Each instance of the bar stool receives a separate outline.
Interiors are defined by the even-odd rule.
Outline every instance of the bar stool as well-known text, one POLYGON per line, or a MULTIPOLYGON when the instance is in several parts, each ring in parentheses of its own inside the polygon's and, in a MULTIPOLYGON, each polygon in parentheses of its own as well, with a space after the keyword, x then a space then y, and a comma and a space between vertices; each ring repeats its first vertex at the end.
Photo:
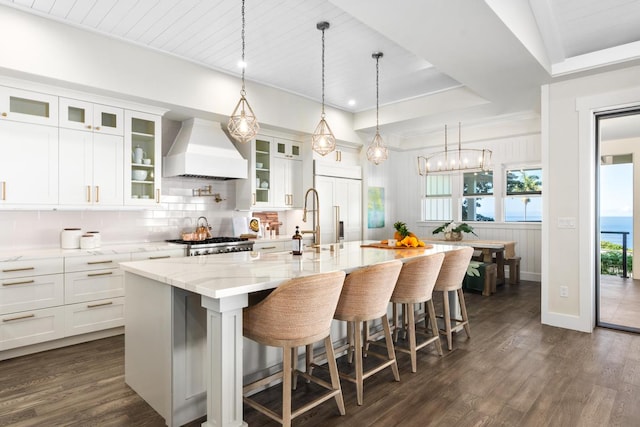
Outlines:
POLYGON ((441 333, 447 336, 448 349, 452 351, 452 332, 456 332, 464 328, 467 335, 470 339, 470 329, 462 287, 463 281, 465 275, 474 250, 472 247, 464 247, 459 249, 445 252, 445 257, 437 279, 434 290, 443 292, 443 308, 444 312, 443 317, 445 329, 441 333), (462 319, 451 318, 449 302, 449 291, 457 291, 457 293, 462 319), (452 326, 452 320, 457 323, 452 326))
POLYGON ((346 413, 330 333, 332 319, 338 302, 346 274, 340 271, 293 279, 283 283, 258 304, 245 308, 243 312, 243 335, 263 345, 282 348, 283 370, 256 381, 243 387, 243 402, 285 426, 290 426, 292 419, 334 396, 341 416, 346 413), (309 374, 297 370, 297 347, 309 345, 323 340, 327 350, 327 359, 331 380, 331 384, 309 374), (292 380, 298 375, 327 389, 326 393, 292 412, 292 380), (249 392, 282 378, 282 414, 279 415, 247 396, 249 392))
POLYGON ((395 350, 409 354, 411 358, 412 373, 417 371, 417 351, 434 342, 439 355, 443 354, 438 331, 432 297, 433 290, 445 257, 444 253, 436 253, 406 262, 403 266, 390 300, 394 305, 394 334, 397 341, 398 323, 396 315, 395 304, 400 304, 402 308, 402 313, 400 325, 408 329, 409 349, 396 346, 395 350), (428 313, 431 323, 431 337, 417 345, 416 340, 416 324, 414 305, 418 303, 425 303, 425 309, 428 313))
MULTIPOLYGON (((340 377, 356 384, 357 396, 357 405, 363 405, 363 380, 387 367, 391 367, 395 381, 400 381, 387 313, 388 305, 402 267, 402 261, 395 260, 360 268, 347 275, 333 319, 347 322, 348 343, 334 350, 337 354, 347 349, 351 361, 352 352, 355 352, 355 375, 349 375, 340 371, 340 377), (380 364, 365 371, 363 367, 363 344, 368 343, 368 321, 381 318, 386 344, 387 356, 369 351, 368 355, 383 360, 380 364), (363 332, 365 337, 363 342, 362 336, 363 332)), ((307 368, 307 373, 312 369, 314 365, 307 368)), ((313 356, 307 363, 313 363, 313 356)))

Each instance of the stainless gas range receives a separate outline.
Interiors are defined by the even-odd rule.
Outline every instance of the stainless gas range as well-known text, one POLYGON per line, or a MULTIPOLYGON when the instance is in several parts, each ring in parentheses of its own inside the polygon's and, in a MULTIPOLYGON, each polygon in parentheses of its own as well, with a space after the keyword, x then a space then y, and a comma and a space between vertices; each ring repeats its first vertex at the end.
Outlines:
POLYGON ((189 241, 180 239, 170 240, 166 240, 166 242, 187 245, 187 256, 194 256, 233 252, 252 251, 254 242, 246 238, 232 237, 216 237, 198 241, 189 241))

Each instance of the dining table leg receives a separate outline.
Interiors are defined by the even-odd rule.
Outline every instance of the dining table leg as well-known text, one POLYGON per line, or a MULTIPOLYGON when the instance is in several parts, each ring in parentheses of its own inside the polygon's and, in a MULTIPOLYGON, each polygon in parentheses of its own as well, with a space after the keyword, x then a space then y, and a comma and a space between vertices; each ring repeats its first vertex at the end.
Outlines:
POLYGON ((497 249, 483 248, 482 250, 483 262, 488 263, 494 262, 493 257, 494 252, 495 254, 495 260, 497 268, 497 272, 496 281, 497 284, 505 284, 504 255, 504 249, 497 249))

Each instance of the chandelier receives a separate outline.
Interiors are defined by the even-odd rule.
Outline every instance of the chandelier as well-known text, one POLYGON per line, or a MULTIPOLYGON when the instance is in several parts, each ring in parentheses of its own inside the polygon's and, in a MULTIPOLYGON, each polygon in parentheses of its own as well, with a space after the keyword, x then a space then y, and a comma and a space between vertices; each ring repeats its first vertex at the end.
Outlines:
POLYGON ((242 30, 241 34, 242 46, 242 55, 241 59, 242 75, 242 88, 240 92, 241 97, 231 115, 228 122, 228 130, 231 136, 236 140, 243 143, 249 142, 255 137, 259 129, 259 125, 253 111, 246 98, 245 83, 245 70, 246 66, 245 59, 245 0, 242 0, 242 7, 241 11, 242 17, 242 30))
POLYGON ((377 165, 388 159, 388 150, 385 146, 379 132, 379 59, 383 56, 383 52, 374 52, 372 56, 376 61, 376 133, 372 141, 367 150, 367 159, 377 165))
POLYGON ((418 173, 423 176, 431 174, 449 174, 459 172, 477 172, 490 170, 492 150, 484 149, 461 149, 461 124, 459 123, 458 147, 457 150, 449 150, 447 143, 447 127, 445 124, 445 150, 426 156, 418 156, 418 173))
POLYGON ((323 21, 316 24, 317 29, 322 31, 322 106, 321 119, 312 136, 312 150, 323 156, 335 150, 336 143, 335 138, 328 124, 325 119, 325 71, 325 38, 324 33, 331 25, 327 22, 323 21))

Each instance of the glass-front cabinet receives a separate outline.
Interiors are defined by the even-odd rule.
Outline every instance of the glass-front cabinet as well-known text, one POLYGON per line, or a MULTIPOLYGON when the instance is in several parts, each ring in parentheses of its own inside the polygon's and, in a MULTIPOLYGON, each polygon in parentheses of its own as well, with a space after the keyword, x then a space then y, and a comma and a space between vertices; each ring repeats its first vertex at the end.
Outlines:
POLYGON ((90 102, 61 97, 59 103, 59 123, 60 127, 65 128, 115 135, 123 135, 124 131, 123 120, 123 109, 106 105, 96 104, 90 102))
POLYGON ((9 87, 4 86, 0 86, 0 119, 36 124, 58 126, 58 98, 57 96, 9 87))
POLYGON ((161 171, 160 167, 161 155, 161 119, 156 115, 126 110, 125 115, 125 205, 150 205, 160 203, 160 193, 161 171))

